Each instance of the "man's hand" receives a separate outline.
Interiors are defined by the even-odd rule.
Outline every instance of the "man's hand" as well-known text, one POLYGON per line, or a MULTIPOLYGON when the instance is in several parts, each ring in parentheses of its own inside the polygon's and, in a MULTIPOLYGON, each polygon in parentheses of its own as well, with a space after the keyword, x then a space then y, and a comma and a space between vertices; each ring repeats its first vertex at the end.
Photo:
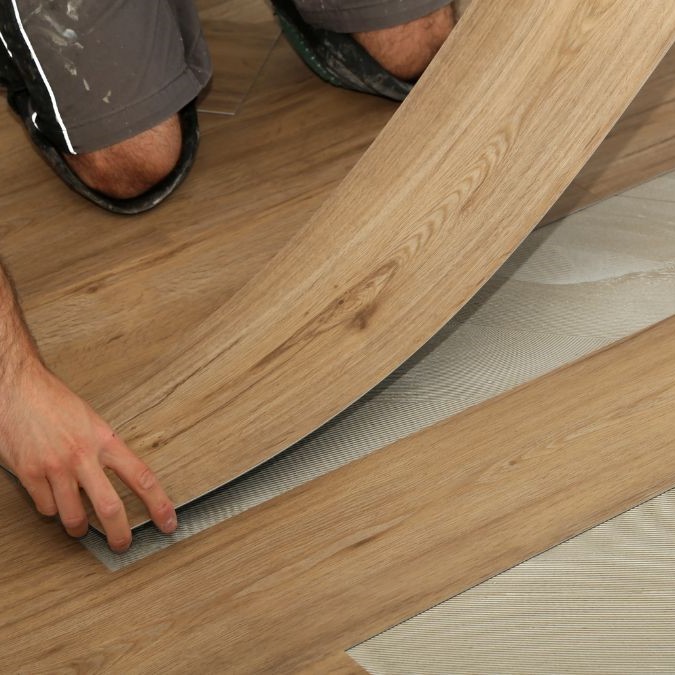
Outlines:
POLYGON ((24 368, 12 392, 3 396, 3 407, 0 413, 0 459, 17 476, 32 498, 39 512, 49 517, 57 514, 70 536, 79 537, 87 533, 88 523, 80 493, 80 487, 86 492, 106 533, 110 547, 116 551, 125 551, 131 543, 131 531, 122 502, 103 469, 109 467, 144 501, 155 524, 165 533, 173 532, 177 525, 174 508, 147 465, 137 458, 98 415, 39 362, 24 368))
POLYGON ((81 537, 87 532, 88 524, 80 489, 87 494, 106 533, 110 547, 116 551, 125 551, 131 543, 131 532, 123 504, 103 469, 110 468, 142 499, 157 527, 165 533, 173 532, 177 526, 176 514, 172 504, 147 465, 134 455, 105 422, 82 400, 44 366, 27 329, 9 279, 0 266, 0 463, 17 476, 32 498, 39 512, 48 516, 58 515, 70 536, 81 537))
POLYGON ((131 543, 131 531, 122 502, 105 473, 104 467, 110 468, 144 501, 155 524, 166 533, 174 532, 177 524, 174 508, 147 465, 137 458, 97 414, 38 361, 24 365, 19 376, 15 378, 13 390, 2 395, 3 405, 0 411, 0 458, 5 466, 17 476, 32 498, 39 512, 48 516, 58 515, 70 536, 79 537, 87 533, 88 523, 80 493, 80 487, 86 492, 107 535, 110 547, 116 551, 125 551, 131 543))

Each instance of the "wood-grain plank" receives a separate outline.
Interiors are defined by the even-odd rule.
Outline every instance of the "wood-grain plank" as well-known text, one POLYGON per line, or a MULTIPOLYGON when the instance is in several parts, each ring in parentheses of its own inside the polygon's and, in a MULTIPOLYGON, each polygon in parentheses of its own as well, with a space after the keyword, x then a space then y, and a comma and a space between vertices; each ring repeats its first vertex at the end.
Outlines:
MULTIPOLYGON (((665 1, 638 8, 619 2, 571 2, 473 4, 422 79, 342 185, 286 248, 242 291, 142 372, 143 388, 128 387, 122 396, 103 400, 102 412, 153 466, 177 503, 184 503, 247 470, 309 433, 383 378, 445 323, 483 284, 541 218, 592 153, 673 42, 675 7, 665 1)), ((124 493, 133 524, 147 518, 136 500, 124 493)))
POLYGON ((542 223, 551 222, 571 213, 675 168, 675 57, 675 49, 671 48, 635 99, 588 162, 546 216, 542 223))
POLYGON ((675 455, 671 450, 675 426, 675 317, 644 332, 408 438, 114 574, 108 574, 82 550, 21 506, 23 498, 18 489, 0 492, 0 533, 4 545, 0 583, 5 591, 0 623, 0 670, 166 672, 204 671, 293 673, 319 663, 386 628, 675 485, 675 455))

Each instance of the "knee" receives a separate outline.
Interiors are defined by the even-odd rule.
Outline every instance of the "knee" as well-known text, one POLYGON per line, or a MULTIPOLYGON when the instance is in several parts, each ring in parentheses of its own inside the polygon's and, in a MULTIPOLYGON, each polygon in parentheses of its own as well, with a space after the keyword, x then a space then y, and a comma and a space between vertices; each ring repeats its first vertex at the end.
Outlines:
POLYGON ((448 5, 426 16, 398 26, 369 32, 354 33, 353 36, 381 65, 398 78, 405 80, 412 80, 420 76, 436 54, 454 26, 454 16, 452 7, 448 5))
POLYGON ((93 189, 116 199, 129 199, 143 194, 166 177, 177 164, 180 154, 182 143, 180 123, 177 114, 168 120, 136 136, 111 146, 89 153, 66 156, 66 161, 83 182, 93 189))

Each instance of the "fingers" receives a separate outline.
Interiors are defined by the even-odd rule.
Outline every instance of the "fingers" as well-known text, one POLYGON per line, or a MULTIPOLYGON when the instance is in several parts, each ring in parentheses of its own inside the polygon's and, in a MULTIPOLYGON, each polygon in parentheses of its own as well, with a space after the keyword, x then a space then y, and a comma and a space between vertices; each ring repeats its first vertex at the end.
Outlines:
POLYGON ((78 471, 78 478, 81 485, 87 494, 106 534, 109 546, 114 552, 125 552, 131 544, 132 536, 126 513, 122 501, 99 464, 94 462, 81 465, 78 471))
POLYGON ((58 511, 53 495, 51 487, 45 476, 40 475, 35 477, 25 478, 22 481, 23 486, 32 498, 38 512, 45 516, 51 517, 56 515, 58 511))
POLYGON ((58 513, 67 532, 74 537, 82 537, 88 529, 86 512, 83 506, 80 488, 85 489, 107 535, 110 546, 115 551, 127 550, 131 541, 131 532, 123 504, 103 469, 109 465, 145 503, 155 523, 165 532, 174 531, 177 525, 173 506, 147 466, 137 458, 115 435, 105 421, 51 372, 41 366, 20 382, 21 386, 2 404, 9 409, 3 419, 18 421, 9 425, 0 425, 0 457, 22 481, 40 513, 51 515, 58 513))
POLYGON ((61 522, 69 535, 78 538, 83 537, 88 531, 88 519, 81 499, 78 483, 71 474, 53 472, 47 476, 54 498, 61 522))
POLYGON ((143 462, 114 434, 100 453, 78 453, 69 470, 68 463, 52 465, 45 475, 39 471, 23 477, 22 482, 41 514, 51 516, 58 514, 63 525, 69 535, 78 538, 83 537, 88 531, 88 521, 80 492, 80 486, 86 492, 106 534, 110 548, 118 552, 126 551, 131 543, 132 536, 124 505, 104 471, 104 466, 110 467, 142 500, 156 526, 165 533, 171 533, 177 529, 177 517, 172 503, 147 465, 143 462))
POLYGON ((114 436, 106 449, 102 454, 105 465, 115 471, 128 487, 144 502, 153 521, 158 528, 165 533, 171 533, 177 529, 177 517, 173 504, 160 485, 150 468, 135 455, 118 437, 114 436))

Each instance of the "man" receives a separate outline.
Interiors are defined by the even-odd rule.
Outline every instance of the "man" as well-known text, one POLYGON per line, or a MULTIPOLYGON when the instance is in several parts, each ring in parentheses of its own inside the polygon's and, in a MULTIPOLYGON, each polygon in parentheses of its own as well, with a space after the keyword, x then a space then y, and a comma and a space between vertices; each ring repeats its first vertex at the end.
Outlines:
MULTIPOLYGON (((13 0, 0 4, 0 82, 6 87, 10 104, 25 125, 30 137, 57 174, 81 195, 110 211, 132 215, 153 207, 169 195, 185 177, 194 160, 199 135, 194 100, 210 78, 210 61, 194 6, 190 0, 114 0, 103 4, 78 0, 13 0)), ((127 550, 132 535, 122 503, 103 470, 109 467, 143 500, 157 528, 169 534, 178 527, 174 507, 150 470, 82 399, 45 368, 24 321, 8 276, 0 271, 0 462, 17 476, 43 515, 59 517, 69 535, 82 537, 89 528, 79 489, 86 491, 115 551, 127 550)), ((453 15, 448 0, 273 0, 274 10, 289 41, 311 69, 333 85, 402 100, 453 28, 453 15)))

